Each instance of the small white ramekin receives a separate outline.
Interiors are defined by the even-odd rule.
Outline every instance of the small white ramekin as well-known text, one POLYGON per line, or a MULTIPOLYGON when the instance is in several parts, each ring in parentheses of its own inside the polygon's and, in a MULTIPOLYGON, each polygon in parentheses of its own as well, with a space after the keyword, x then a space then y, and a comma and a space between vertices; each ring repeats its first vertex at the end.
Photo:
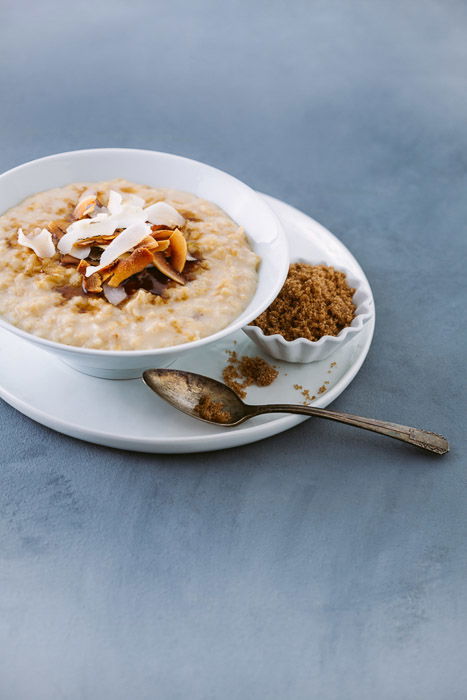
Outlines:
POLYGON ((351 338, 358 334, 365 324, 372 316, 372 306, 371 293, 368 285, 343 266, 329 261, 320 261, 316 262, 302 259, 293 261, 315 265, 331 265, 335 269, 345 273, 349 286, 356 289, 352 300, 356 306, 355 316, 350 326, 345 328, 336 336, 323 336, 317 341, 313 341, 303 338, 299 338, 292 341, 287 341, 280 334, 266 335, 258 326, 246 325, 242 329, 248 337, 265 353, 276 359, 293 363, 307 363, 324 360, 351 338))

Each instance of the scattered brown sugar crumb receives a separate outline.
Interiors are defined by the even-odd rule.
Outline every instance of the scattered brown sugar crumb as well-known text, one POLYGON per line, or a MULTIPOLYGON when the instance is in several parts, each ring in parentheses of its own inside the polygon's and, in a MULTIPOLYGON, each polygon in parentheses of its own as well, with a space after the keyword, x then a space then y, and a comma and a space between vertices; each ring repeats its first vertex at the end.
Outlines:
POLYGON ((231 422, 231 416, 229 412, 225 410, 221 403, 212 399, 207 395, 202 395, 197 405, 194 410, 197 415, 201 418, 221 423, 227 423, 231 422))
POLYGON ((304 405, 308 405, 308 403, 316 399, 316 396, 311 394, 309 389, 304 389, 302 385, 296 384, 292 387, 301 393, 305 400, 303 403, 304 405))
POLYGON ((331 368, 336 366, 337 364, 335 361, 331 363, 330 366, 331 368))
POLYGON ((235 351, 228 351, 229 361, 222 374, 224 382, 237 393, 240 398, 245 398, 246 394, 245 388, 254 385, 262 387, 270 385, 278 376, 278 370, 260 357, 256 357, 242 356, 240 359, 235 351))
POLYGON ((325 385, 323 384, 318 390, 318 394, 323 394, 327 389, 325 385))
POLYGON ((324 335, 337 336, 343 328, 350 325, 354 317, 356 307, 352 300, 355 290, 347 285, 345 274, 327 265, 312 265, 301 263, 293 263, 289 268, 288 276, 279 294, 269 307, 260 316, 250 323, 261 328, 265 335, 280 334, 289 342, 299 338, 305 338, 315 342, 324 335))

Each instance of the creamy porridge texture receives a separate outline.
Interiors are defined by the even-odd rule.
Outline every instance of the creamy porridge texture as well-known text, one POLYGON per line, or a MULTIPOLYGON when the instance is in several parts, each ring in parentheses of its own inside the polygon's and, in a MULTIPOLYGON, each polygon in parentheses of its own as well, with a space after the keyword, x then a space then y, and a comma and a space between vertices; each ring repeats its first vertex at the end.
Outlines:
POLYGON ((101 183, 76 183, 33 195, 0 217, 0 316, 27 332, 64 344, 106 350, 137 350, 171 346, 196 340, 221 330, 244 310, 255 293, 259 258, 251 249, 242 229, 217 206, 188 193, 136 184, 120 179, 101 183), (149 221, 141 224, 121 206, 144 207, 149 221), (115 233, 109 227, 110 213, 122 211, 126 218, 115 233), (151 225, 150 206, 158 202, 164 202, 171 206, 158 205, 156 221, 166 225, 151 225), (82 231, 95 224, 102 235, 88 234, 89 246, 82 231))

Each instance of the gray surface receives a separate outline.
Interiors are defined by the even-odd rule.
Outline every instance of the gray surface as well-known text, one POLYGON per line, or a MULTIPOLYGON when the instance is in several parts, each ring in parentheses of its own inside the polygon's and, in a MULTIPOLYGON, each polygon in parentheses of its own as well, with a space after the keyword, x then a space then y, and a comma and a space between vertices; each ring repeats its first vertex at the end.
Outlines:
POLYGON ((465 373, 460 318, 465 309, 467 4, 417 0, 390 2, 247 2, 186 1, 15 2, 1 3, 1 170, 52 152, 85 147, 123 145, 166 150, 205 160, 308 212, 342 238, 363 265, 375 291, 378 319, 373 347, 360 375, 334 405, 339 408, 428 427, 448 435, 453 452, 440 461, 393 442, 341 426, 311 421, 265 442, 230 451, 189 456, 147 456, 96 447, 55 434, 1 404, 0 579, 0 696, 3 700, 108 699, 186 699, 452 700, 467 698, 467 646, 465 408, 461 387, 465 373))

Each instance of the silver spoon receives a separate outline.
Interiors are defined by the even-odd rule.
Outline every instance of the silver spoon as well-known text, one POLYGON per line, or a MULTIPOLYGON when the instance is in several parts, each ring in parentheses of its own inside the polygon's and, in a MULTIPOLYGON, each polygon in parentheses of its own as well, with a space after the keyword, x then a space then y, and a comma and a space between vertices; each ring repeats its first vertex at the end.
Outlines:
POLYGON ((435 433, 397 424, 309 406, 289 404, 248 405, 243 402, 232 389, 220 382, 205 376, 185 371, 164 369, 148 369, 143 374, 143 380, 156 394, 179 410, 195 418, 213 424, 231 427, 238 425, 251 418, 265 413, 293 413, 323 418, 351 425, 388 436, 440 455, 449 451, 449 444, 443 436, 435 433), (213 401, 226 413, 225 420, 210 420, 197 412, 200 400, 208 396, 213 401))

